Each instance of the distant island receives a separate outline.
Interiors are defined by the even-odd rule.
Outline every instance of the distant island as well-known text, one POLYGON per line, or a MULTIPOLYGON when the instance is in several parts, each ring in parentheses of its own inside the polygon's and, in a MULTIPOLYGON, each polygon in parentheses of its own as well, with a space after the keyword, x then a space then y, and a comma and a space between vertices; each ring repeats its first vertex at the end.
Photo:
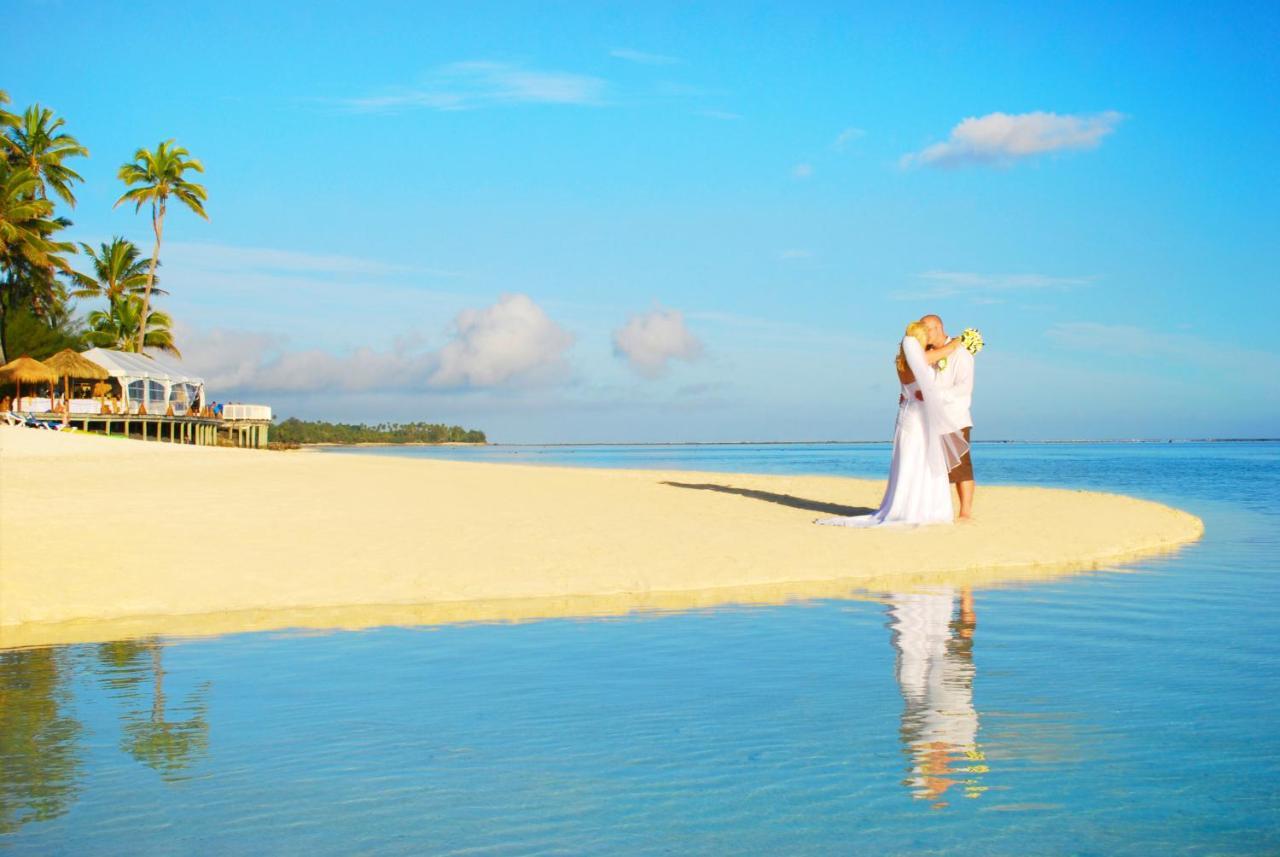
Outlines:
POLYGON ((398 423, 383 423, 375 425, 333 423, 322 421, 306 421, 290 417, 276 425, 271 429, 272 445, 339 444, 377 443, 396 444, 429 443, 487 443, 484 431, 424 422, 398 423))

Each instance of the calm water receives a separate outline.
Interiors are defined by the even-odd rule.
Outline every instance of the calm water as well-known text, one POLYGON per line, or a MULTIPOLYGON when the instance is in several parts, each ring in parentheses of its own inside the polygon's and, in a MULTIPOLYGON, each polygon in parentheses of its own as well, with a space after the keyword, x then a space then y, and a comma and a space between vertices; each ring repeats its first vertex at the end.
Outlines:
MULTIPOLYGON (((1204 517, 1207 538, 1178 555, 1130 568, 999 590, 882 593, 870 600, 520 624, 403 628, 321 635, 283 632, 196 640, 137 640, 0 653, 0 852, 19 854, 685 853, 1100 854, 1277 854, 1280 846, 1280 443, 1150 445, 977 445, 979 480, 1115 490, 1170 502, 1204 517)), ((399 451, 411 454, 588 465, 883 475, 886 446, 510 448, 399 451)))

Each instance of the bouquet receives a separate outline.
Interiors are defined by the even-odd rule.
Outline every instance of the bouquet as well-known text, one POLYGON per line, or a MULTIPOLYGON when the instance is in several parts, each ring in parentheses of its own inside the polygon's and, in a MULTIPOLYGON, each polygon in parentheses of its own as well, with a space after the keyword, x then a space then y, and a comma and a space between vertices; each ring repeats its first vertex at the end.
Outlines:
MULTIPOLYGON (((962 346, 972 354, 976 356, 984 347, 984 340, 979 330, 975 328, 966 328, 962 332, 959 338, 962 346)), ((948 362, 947 358, 942 358, 936 365, 938 371, 944 370, 948 362)))

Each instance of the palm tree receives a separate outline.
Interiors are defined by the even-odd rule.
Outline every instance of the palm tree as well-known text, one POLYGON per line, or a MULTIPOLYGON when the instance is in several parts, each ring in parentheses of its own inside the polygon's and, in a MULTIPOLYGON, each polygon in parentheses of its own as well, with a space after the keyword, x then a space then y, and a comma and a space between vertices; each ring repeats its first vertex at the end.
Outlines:
MULTIPOLYGON (((4 109, 4 105, 9 104, 11 99, 6 91, 0 89, 0 132, 5 131, 18 125, 18 117, 4 109)), ((7 134, 0 134, 0 144, 3 148, 5 155, 12 150, 13 143, 10 139, 7 134)))
MULTIPOLYGON (((130 241, 116 235, 111 241, 100 244, 98 251, 82 241, 79 246, 92 263, 92 275, 73 271, 72 278, 76 287, 71 293, 72 297, 81 298, 105 297, 109 304, 127 294, 137 295, 144 291, 147 277, 147 263, 137 246, 130 241)), ((153 292, 160 295, 167 294, 163 290, 153 287, 153 292)), ((153 285, 159 282, 157 277, 153 285)))
POLYGON ((172 321, 168 315, 159 311, 153 311, 147 315, 145 338, 139 336, 143 314, 142 298, 131 295, 126 295, 112 302, 107 310, 97 310, 90 312, 86 319, 88 330, 85 335, 86 341, 95 346, 117 350, 139 352, 138 344, 141 339, 143 347, 157 349, 181 358, 181 354, 174 342, 171 329, 172 321))
POLYGON ((75 253, 74 245, 56 240, 56 233, 69 224, 65 219, 52 217, 53 203, 34 195, 40 181, 27 168, 10 164, 6 158, 0 158, 0 272, 4 273, 0 285, 0 361, 6 358, 4 325, 7 312, 19 303, 28 304, 39 315, 58 298, 55 274, 72 270, 63 254, 75 253))
POLYGON ((49 227, 56 222, 52 217, 53 205, 49 201, 35 196, 40 180, 26 168, 15 168, 0 159, 0 258, 7 262, 21 258, 31 264, 43 267, 50 264, 50 255, 65 252, 70 245, 56 245, 48 239, 55 229, 49 227))
POLYGON ((171 195, 204 219, 208 219, 203 203, 207 200, 207 192, 203 186, 186 181, 182 176, 188 170, 204 173, 203 165, 197 160, 190 157, 187 149, 175 145, 174 139, 160 143, 153 152, 141 148, 136 151, 133 162, 122 165, 117 176, 130 188, 116 203, 116 207, 124 201, 133 201, 137 212, 146 201, 151 204, 152 220, 155 243, 141 305, 141 322, 138 326, 138 341, 136 350, 141 352, 145 344, 143 340, 150 309, 150 296, 155 280, 155 269, 158 264, 167 202, 171 195))
POLYGON ((13 128, 10 135, 14 161, 27 169, 39 180, 37 195, 42 199, 47 198, 47 190, 50 189, 74 208, 75 198, 70 185, 83 180, 81 176, 63 163, 67 158, 88 155, 88 150, 70 135, 60 130, 66 124, 62 118, 54 118, 53 111, 36 104, 27 109, 13 128))

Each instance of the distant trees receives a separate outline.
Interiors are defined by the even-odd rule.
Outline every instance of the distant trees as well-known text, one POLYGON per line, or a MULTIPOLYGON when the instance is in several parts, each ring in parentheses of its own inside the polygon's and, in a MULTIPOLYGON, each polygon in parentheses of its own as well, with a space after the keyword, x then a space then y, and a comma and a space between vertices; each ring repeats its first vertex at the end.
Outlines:
POLYGON ((290 417, 277 424, 271 431, 273 441, 284 443, 310 444, 321 443, 351 444, 358 443, 486 443, 485 432, 460 427, 420 422, 404 423, 384 423, 376 425, 331 423, 322 421, 305 421, 290 417))

